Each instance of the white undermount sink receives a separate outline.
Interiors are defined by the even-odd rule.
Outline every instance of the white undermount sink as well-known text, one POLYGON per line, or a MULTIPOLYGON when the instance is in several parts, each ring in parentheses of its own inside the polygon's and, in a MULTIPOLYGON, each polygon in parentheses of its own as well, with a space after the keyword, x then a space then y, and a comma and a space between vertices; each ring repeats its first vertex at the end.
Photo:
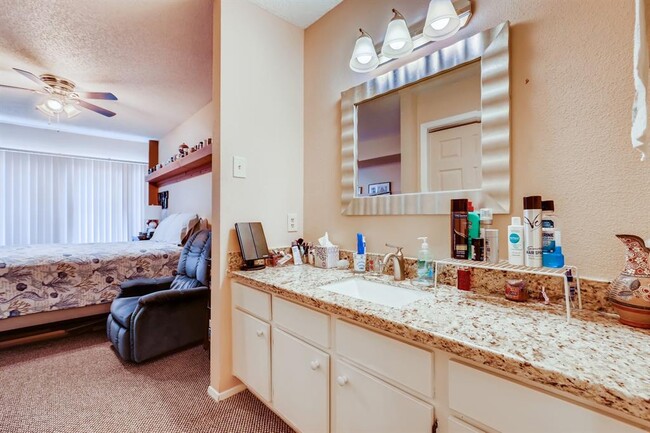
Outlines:
POLYGON ((429 296, 426 292, 399 287, 359 278, 354 278, 326 285, 320 287, 321 289, 345 295, 370 302, 396 308, 400 308, 406 305, 429 296))

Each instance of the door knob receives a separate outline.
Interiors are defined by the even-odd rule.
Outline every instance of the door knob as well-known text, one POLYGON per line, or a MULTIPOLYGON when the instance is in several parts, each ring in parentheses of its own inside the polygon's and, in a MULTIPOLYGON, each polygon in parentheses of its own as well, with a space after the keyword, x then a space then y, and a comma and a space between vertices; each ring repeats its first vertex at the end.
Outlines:
POLYGON ((264 331, 262 330, 257 330, 256 333, 258 337, 262 337, 264 335, 264 331))
POLYGON ((310 366, 312 370, 317 370, 320 366, 320 362, 317 360, 313 360, 315 361, 311 361, 310 366))
POLYGON ((343 386, 348 383, 348 379, 347 376, 341 376, 337 377, 337 382, 339 386, 343 386))

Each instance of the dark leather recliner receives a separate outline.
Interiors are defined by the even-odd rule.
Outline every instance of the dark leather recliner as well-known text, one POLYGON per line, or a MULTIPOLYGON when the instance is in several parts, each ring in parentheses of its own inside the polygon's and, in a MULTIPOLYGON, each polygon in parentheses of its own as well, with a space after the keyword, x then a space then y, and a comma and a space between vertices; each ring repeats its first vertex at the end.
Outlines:
POLYGON ((132 361, 138 363, 191 344, 200 342, 204 338, 208 321, 207 310, 210 293, 209 285, 210 265, 211 231, 205 230, 193 235, 185 245, 180 257, 176 276, 167 278, 130 280, 121 285, 121 294, 113 301, 107 321, 107 335, 120 357, 127 361, 132 361))

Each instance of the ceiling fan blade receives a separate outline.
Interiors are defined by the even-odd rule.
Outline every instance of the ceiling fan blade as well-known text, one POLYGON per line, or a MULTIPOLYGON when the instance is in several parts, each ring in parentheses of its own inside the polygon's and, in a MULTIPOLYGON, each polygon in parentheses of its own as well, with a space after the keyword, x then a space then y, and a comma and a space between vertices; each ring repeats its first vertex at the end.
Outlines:
POLYGON ((77 92, 81 98, 90 99, 113 100, 118 100, 118 98, 113 94, 109 92, 77 92))
POLYGON ((13 68, 15 71, 21 74, 27 78, 35 82, 40 85, 43 85, 47 83, 45 83, 37 76, 30 72, 16 68, 13 68))
POLYGON ((32 92, 36 92, 36 90, 32 89, 25 88, 21 87, 12 86, 8 85, 4 85, 0 84, 0 87, 13 89, 24 90, 32 92))
POLYGON ((112 117, 116 115, 116 113, 95 105, 87 102, 83 100, 78 100, 78 104, 84 108, 97 113, 103 115, 107 117, 112 117))

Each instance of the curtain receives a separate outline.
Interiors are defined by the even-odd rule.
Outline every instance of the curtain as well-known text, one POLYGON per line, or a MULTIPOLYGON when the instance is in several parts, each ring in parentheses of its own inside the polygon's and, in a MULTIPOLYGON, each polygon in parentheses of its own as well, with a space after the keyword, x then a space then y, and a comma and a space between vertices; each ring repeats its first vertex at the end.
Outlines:
POLYGON ((48 243, 79 243, 128 241, 143 228, 146 185, 144 180, 146 173, 145 164, 61 156, 6 150, 0 150, 0 246, 48 243))

